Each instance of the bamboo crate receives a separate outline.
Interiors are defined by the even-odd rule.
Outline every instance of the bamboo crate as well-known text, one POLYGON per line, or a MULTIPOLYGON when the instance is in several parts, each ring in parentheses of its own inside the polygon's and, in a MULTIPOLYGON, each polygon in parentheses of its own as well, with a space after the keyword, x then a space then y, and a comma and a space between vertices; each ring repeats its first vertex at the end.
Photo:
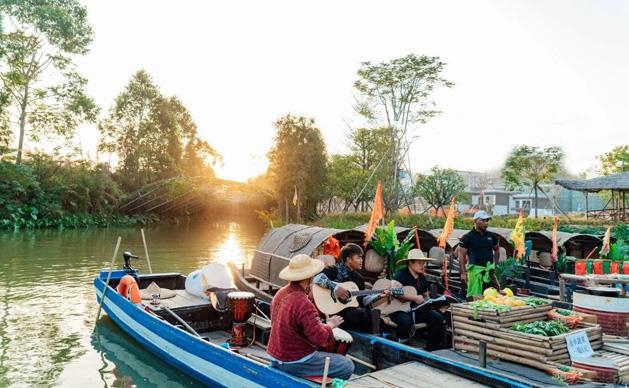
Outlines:
POLYGON ((600 325, 582 323, 578 328, 557 336, 548 337, 518 332, 510 329, 514 324, 525 323, 542 320, 547 320, 546 313, 551 309, 550 305, 533 307, 527 306, 507 312, 498 312, 494 310, 479 310, 475 320, 473 308, 468 304, 452 304, 452 321, 454 340, 454 349, 478 352, 479 340, 487 343, 487 354, 493 356, 533 366, 550 363, 569 364, 570 360, 565 337, 580 330, 585 330, 593 350, 602 349, 602 333, 600 325))
POLYGON ((548 304, 534 307, 532 306, 526 306, 515 308, 507 312, 499 312, 493 309, 478 309, 475 314, 474 308, 471 303, 451 304, 451 310, 453 318, 456 316, 465 318, 465 320, 473 320, 484 323, 489 327, 494 328, 509 328, 517 323, 525 323, 542 320, 546 320, 546 313, 552 309, 552 304, 548 304))

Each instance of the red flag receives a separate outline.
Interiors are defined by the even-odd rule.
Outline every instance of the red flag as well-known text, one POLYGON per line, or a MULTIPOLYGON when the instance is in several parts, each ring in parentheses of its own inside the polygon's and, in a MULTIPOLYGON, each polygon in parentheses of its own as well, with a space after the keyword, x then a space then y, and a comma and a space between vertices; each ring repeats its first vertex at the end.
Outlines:
POLYGON ((553 228, 551 238, 552 245, 550 255, 551 253, 551 259, 552 263, 557 261, 558 253, 557 233, 558 225, 558 220, 557 216, 555 216, 553 222, 553 228))
POLYGON ((377 188, 375 194, 373 207, 371 215, 365 235, 365 243, 368 243, 371 239, 374 233, 378 223, 384 216, 385 212, 383 200, 382 189, 381 182, 378 182, 377 188))

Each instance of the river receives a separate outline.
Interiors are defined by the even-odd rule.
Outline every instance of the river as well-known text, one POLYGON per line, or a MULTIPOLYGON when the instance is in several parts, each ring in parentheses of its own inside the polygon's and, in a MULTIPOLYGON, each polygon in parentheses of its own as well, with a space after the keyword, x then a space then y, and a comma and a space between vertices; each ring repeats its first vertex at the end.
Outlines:
MULTIPOLYGON (((0 387, 193 387, 201 385, 152 355, 118 329, 104 313, 95 321, 98 308, 91 281, 101 269, 110 265, 118 236, 122 237, 115 267, 122 267, 122 251, 130 251, 141 257, 131 264, 143 273, 150 272, 140 228, 109 228, 103 229, 18 231, 14 232, 0 231, 0 387)), ((226 222, 148 226, 144 230, 152 272, 179 272, 187 274, 210 262, 248 264, 265 229, 260 223, 226 222)))

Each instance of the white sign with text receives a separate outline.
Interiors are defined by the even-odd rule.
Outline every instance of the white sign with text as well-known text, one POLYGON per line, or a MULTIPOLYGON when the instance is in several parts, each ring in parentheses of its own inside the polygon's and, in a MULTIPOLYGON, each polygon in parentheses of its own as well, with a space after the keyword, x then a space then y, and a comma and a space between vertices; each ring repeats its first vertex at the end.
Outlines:
POLYGON ((589 340, 585 331, 583 330, 567 335, 566 338, 567 346, 569 353, 571 359, 578 358, 585 358, 591 356, 593 353, 589 340))

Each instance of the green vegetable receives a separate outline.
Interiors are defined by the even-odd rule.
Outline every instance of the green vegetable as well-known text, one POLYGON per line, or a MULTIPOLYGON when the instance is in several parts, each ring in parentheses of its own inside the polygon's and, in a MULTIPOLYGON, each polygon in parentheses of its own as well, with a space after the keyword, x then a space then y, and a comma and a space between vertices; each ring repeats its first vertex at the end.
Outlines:
POLYGON ((537 321, 529 323, 523 324, 517 324, 512 326, 512 330, 529 334, 545 336, 554 336, 562 334, 569 332, 569 328, 559 320, 553 320, 549 321, 537 321))
POLYGON ((540 298, 532 296, 534 297, 529 297, 524 300, 526 304, 533 307, 537 307, 537 306, 549 304, 551 302, 547 299, 540 298))
POLYGON ((554 310, 559 314, 563 316, 568 316, 572 315, 572 312, 568 310, 558 309, 554 310))

